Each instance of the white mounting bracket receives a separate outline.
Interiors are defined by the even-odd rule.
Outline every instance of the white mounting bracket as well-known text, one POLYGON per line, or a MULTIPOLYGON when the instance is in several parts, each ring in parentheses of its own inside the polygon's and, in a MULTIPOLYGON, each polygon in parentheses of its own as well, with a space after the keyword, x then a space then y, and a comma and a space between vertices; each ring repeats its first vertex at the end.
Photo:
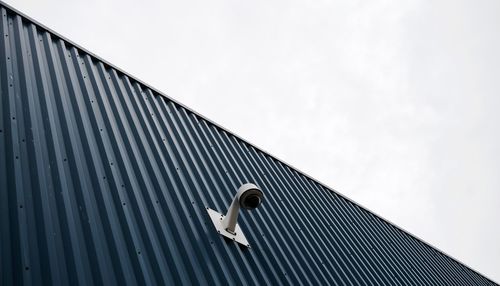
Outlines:
POLYGON ((234 233, 228 232, 224 227, 222 223, 225 216, 216 211, 211 209, 207 207, 207 211, 218 233, 246 247, 250 248, 250 246, 246 238, 238 224, 236 224, 235 231, 234 233))

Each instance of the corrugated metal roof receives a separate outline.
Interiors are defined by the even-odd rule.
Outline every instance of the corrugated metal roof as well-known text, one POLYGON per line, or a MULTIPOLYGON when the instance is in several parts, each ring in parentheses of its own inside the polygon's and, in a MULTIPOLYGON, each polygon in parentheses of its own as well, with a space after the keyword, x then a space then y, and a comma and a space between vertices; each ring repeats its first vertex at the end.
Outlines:
POLYGON ((494 285, 492 281, 309 177, 211 122, 5 5, 1 3, 0 82, 0 279, 2 285, 23 284, 55 284, 59 285, 124 284, 225 284, 456 285, 494 285), (248 249, 222 239, 215 230, 205 209, 209 207, 225 212, 237 188, 244 182, 254 182, 263 189, 266 196, 262 207, 255 211, 242 213, 239 222, 252 246, 248 249))

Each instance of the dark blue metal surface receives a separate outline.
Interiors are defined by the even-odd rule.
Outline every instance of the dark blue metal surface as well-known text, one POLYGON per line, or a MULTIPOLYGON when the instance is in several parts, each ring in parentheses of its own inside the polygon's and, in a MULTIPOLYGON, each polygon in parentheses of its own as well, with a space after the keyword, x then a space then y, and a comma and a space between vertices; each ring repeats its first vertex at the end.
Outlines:
POLYGON ((237 284, 442 285, 495 285, 492 281, 303 174, 115 68, 1 3, 0 79, 0 285, 93 285, 237 284), (246 182, 256 183, 265 191, 266 197, 262 207, 255 211, 242 213, 239 222, 251 244, 251 249, 242 248, 218 236, 205 210, 206 206, 225 212, 238 186, 246 182))

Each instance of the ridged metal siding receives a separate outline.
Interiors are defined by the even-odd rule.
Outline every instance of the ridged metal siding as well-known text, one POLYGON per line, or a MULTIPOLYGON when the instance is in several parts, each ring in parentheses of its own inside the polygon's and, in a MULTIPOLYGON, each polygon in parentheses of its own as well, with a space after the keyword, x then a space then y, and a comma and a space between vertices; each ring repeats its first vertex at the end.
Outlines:
POLYGON ((0 28, 2 32, 0 44, 0 285, 32 284, 37 285, 106 285, 236 284, 443 285, 491 285, 495 283, 308 177, 141 83, 2 4, 0 28), (252 245, 251 249, 240 248, 233 242, 226 243, 216 232, 206 212, 207 206, 224 212, 238 186, 245 182, 257 183, 266 193, 262 208, 241 214, 239 222, 252 245))

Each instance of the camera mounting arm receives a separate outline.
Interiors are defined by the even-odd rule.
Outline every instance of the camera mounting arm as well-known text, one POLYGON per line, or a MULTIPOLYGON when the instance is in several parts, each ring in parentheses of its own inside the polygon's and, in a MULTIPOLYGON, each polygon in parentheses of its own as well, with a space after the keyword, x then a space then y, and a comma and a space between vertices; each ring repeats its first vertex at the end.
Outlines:
POLYGON ((237 197, 235 197, 232 202, 227 212, 225 218, 221 221, 222 225, 226 231, 235 235, 236 235, 235 229, 236 227, 237 221, 239 214, 239 208, 240 210, 239 202, 237 197))

